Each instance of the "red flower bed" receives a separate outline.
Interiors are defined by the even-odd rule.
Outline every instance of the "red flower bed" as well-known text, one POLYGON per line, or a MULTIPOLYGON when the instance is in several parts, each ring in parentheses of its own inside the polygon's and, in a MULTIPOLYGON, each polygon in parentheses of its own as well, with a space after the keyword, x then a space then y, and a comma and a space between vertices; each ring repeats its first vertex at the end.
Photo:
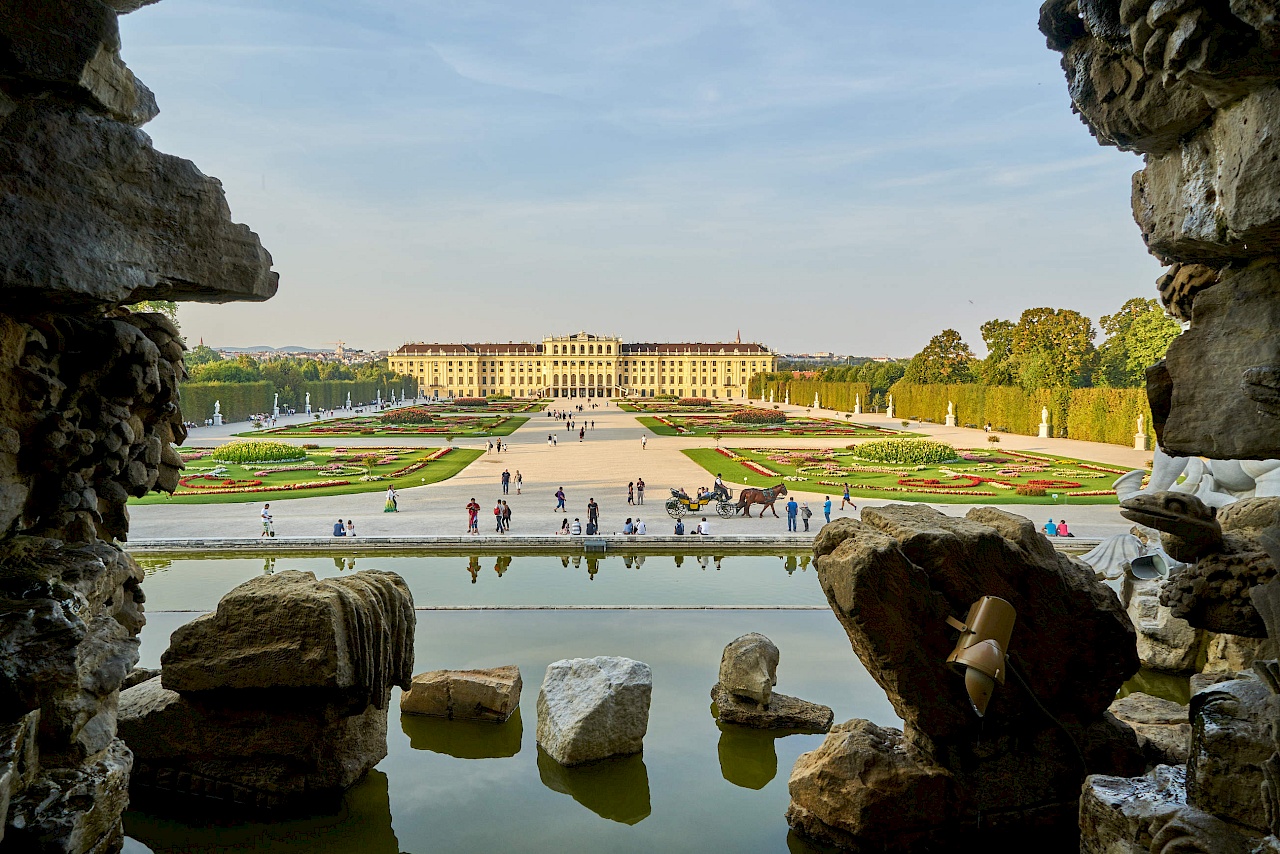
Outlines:
POLYGON ((1027 481, 1027 485, 1035 487, 1039 487, 1047 489, 1073 489, 1083 485, 1078 482, 1068 480, 1048 479, 1032 479, 1027 481))
POLYGON ((897 482, 900 486, 909 487, 925 487, 931 492, 939 489, 948 490, 968 489, 979 486, 983 483, 983 478, 969 475, 961 475, 948 482, 930 478, 900 478, 897 482))

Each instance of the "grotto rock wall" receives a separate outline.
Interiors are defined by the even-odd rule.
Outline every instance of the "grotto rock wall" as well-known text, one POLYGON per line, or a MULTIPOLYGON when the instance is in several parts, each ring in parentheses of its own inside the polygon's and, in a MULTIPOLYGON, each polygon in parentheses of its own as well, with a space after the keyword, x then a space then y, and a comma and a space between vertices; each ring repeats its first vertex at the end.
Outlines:
POLYGON ((154 97, 121 60, 117 16, 148 4, 143 0, 7 0, 0 12, 0 852, 107 852, 119 848, 133 754, 115 734, 119 686, 138 658, 138 632, 144 623, 141 569, 116 545, 128 532, 127 498, 174 487, 182 463, 171 445, 185 438, 178 397, 184 347, 177 329, 164 315, 132 312, 124 306, 143 299, 220 301, 270 298, 278 285, 269 256, 251 231, 232 222, 220 184, 187 161, 156 152, 140 127, 158 113, 154 97))
POLYGON ((1061 52, 1072 104, 1100 143, 1143 154, 1145 167, 1133 177, 1133 212, 1150 252, 1170 269, 1157 282, 1165 307, 1191 326, 1170 346, 1166 359, 1148 372, 1148 388, 1159 445, 1173 455, 1204 455, 1217 459, 1269 459, 1280 453, 1280 336, 1274 335, 1280 311, 1280 127, 1280 4, 1274 0, 1048 0, 1041 8, 1040 24, 1051 49, 1061 52))

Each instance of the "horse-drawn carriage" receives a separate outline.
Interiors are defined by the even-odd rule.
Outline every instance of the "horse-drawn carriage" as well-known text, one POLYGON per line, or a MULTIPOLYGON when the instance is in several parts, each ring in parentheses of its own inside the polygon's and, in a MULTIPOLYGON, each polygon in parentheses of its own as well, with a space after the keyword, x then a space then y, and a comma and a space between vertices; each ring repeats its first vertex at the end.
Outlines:
POLYGON ((728 518, 734 515, 738 508, 732 499, 732 492, 726 487, 719 487, 712 490, 700 493, 697 498, 692 498, 682 489, 671 488, 671 496, 664 505, 670 517, 677 519, 687 514, 700 512, 703 508, 714 504, 716 513, 723 518, 728 518))

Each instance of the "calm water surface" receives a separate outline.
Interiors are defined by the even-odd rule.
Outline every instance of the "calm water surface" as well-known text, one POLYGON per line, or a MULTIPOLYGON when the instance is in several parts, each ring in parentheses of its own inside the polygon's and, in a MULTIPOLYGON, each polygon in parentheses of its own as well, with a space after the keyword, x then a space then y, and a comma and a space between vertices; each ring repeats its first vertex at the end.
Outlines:
MULTIPOLYGON (((387 758, 346 796, 341 813, 270 824, 247 824, 187 815, 179 817, 132 812, 126 815, 127 852, 265 852, 269 854, 445 854, 499 850, 518 852, 779 852, 820 850, 789 834, 783 815, 788 804, 787 777, 798 755, 819 745, 823 736, 721 729, 710 714, 710 695, 724 644, 747 631, 762 631, 781 647, 778 690, 834 707, 837 721, 860 716, 889 726, 898 722, 883 693, 861 667, 835 617, 827 610, 801 611, 430 611, 418 613, 415 671, 518 664, 525 682, 519 714, 502 726, 398 715, 398 689, 392 701, 387 758), (650 722, 643 755, 566 770, 539 753, 535 741, 537 689, 547 665, 560 658, 619 654, 649 663, 655 676, 650 722)), ((704 559, 649 556, 640 562, 613 556, 592 562, 551 557, 406 558, 358 557, 355 569, 392 569, 407 578, 419 605, 808 605, 825 603, 812 567, 795 558, 736 556, 704 559)), ((170 633, 240 582, 269 570, 306 569, 327 576, 352 571, 350 559, 281 558, 265 568, 263 559, 150 561, 146 583, 148 622, 142 636, 142 664, 157 667, 170 633)))

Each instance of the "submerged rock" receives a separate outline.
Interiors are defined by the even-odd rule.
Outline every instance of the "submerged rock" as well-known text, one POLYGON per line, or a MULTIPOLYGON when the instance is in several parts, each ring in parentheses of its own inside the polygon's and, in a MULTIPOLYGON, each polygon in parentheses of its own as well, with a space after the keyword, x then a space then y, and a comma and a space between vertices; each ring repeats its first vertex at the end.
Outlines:
POLYGON ((442 670, 428 672, 414 676, 410 688, 401 694, 400 708, 403 713, 444 717, 452 719, 500 722, 506 721, 518 709, 522 684, 519 668, 515 666, 504 666, 497 668, 461 671, 442 670))
POLYGON ((538 697, 537 743, 549 756, 562 765, 576 765, 612 756, 640 753, 647 729, 653 677, 648 665, 628 658, 603 657, 562 660, 548 666, 538 697))
POLYGON ((766 729, 796 729, 814 732, 828 732, 833 720, 833 712, 830 707, 774 692, 768 705, 760 705, 733 695, 718 684, 712 688, 711 695, 716 707, 716 716, 721 723, 766 729))

